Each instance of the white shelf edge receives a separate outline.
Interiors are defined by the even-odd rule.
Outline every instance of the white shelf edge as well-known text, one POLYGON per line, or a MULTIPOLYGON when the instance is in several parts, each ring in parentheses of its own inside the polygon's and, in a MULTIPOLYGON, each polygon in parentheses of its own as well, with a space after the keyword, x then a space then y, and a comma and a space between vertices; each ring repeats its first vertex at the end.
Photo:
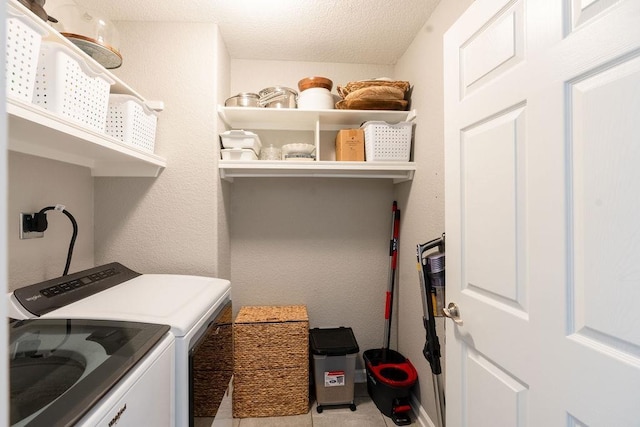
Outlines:
POLYGON ((399 183, 412 180, 416 169, 416 164, 412 162, 347 162, 325 161, 304 162, 284 161, 247 161, 219 160, 218 165, 221 178, 230 182, 237 178, 291 177, 351 178, 388 179, 392 179, 394 183, 399 183))
POLYGON ((8 150, 38 156, 91 168, 93 176, 134 176, 157 177, 161 170, 166 167, 166 160, 162 157, 133 148, 110 136, 99 133, 67 120, 40 107, 8 97, 6 102, 9 132, 8 150))
POLYGON ((235 129, 243 128, 248 129, 283 130, 314 130, 316 121, 320 121, 320 131, 336 130, 350 126, 359 127, 364 121, 379 120, 390 122, 406 121, 417 114, 416 110, 406 111, 382 110, 343 110, 333 109, 323 110, 279 109, 252 107, 230 107, 218 106, 218 113, 223 122, 228 126, 235 129))

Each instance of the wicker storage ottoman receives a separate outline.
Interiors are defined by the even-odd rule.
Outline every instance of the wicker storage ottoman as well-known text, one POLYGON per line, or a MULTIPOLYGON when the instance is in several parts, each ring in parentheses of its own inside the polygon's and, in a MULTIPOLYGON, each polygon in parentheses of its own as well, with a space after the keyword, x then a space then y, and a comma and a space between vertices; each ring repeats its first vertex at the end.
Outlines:
POLYGON ((195 417, 215 417, 233 375, 233 361, 228 357, 223 356, 232 354, 232 304, 228 303, 216 319, 217 326, 207 331, 208 336, 197 345, 198 350, 193 359, 193 413, 195 417))
POLYGON ((234 371, 233 416, 237 418, 287 416, 307 413, 309 408, 309 357, 308 349, 309 325, 306 306, 255 306, 241 308, 236 318, 233 329, 234 341, 234 371))

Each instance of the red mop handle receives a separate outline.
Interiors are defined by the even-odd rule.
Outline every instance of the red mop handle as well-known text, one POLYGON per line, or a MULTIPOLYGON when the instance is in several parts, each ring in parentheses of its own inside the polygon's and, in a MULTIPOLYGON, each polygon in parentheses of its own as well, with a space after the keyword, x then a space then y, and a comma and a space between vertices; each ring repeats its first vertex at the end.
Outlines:
MULTIPOLYGON (((390 242, 390 254, 391 260, 390 265, 391 271, 391 275, 394 275, 397 267, 398 251, 399 230, 400 220, 400 212, 397 208, 397 203, 394 200, 392 210, 392 238, 390 242)), ((385 320, 390 320, 392 309, 391 304, 392 306, 393 288, 390 286, 386 293, 385 312, 385 320)), ((393 283, 393 278, 390 282, 393 283)))
POLYGON ((391 292, 389 291, 386 292, 385 312, 385 320, 389 320, 391 315, 391 292))

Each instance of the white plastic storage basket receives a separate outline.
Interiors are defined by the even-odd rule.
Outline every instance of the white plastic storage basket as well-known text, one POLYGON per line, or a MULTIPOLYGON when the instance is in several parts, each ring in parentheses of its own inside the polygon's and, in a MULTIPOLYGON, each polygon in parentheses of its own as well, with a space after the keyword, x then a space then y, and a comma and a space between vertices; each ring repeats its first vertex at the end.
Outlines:
POLYGON ((33 103, 50 111, 98 132, 104 133, 110 87, 114 82, 108 75, 95 67, 90 67, 84 59, 67 47, 56 43, 43 42, 40 51, 33 98, 33 103))
POLYGON ((363 124, 365 139, 365 157, 366 161, 410 161, 412 133, 412 122, 402 122, 395 124, 391 124, 380 121, 368 121, 363 124))
POLYGON ((38 63, 38 59, 42 38, 47 32, 38 26, 25 16, 8 8, 6 23, 6 95, 27 102, 31 102, 33 94, 35 77, 38 63))
POLYGON ((154 151, 157 121, 157 113, 147 107, 139 100, 133 96, 129 95, 111 94, 109 98, 108 110, 105 130, 108 135, 120 140, 125 143, 148 152, 153 153, 154 151))

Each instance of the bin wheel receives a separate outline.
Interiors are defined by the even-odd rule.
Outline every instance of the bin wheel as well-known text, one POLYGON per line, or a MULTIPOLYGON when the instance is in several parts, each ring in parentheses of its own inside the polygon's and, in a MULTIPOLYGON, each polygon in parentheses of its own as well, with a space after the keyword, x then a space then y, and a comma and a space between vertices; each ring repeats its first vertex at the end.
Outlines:
POLYGON ((351 411, 356 411, 356 406, 353 402, 349 407, 351 411))
POLYGON ((323 411, 323 407, 319 405, 317 407, 317 411, 318 413, 322 413, 323 411))

